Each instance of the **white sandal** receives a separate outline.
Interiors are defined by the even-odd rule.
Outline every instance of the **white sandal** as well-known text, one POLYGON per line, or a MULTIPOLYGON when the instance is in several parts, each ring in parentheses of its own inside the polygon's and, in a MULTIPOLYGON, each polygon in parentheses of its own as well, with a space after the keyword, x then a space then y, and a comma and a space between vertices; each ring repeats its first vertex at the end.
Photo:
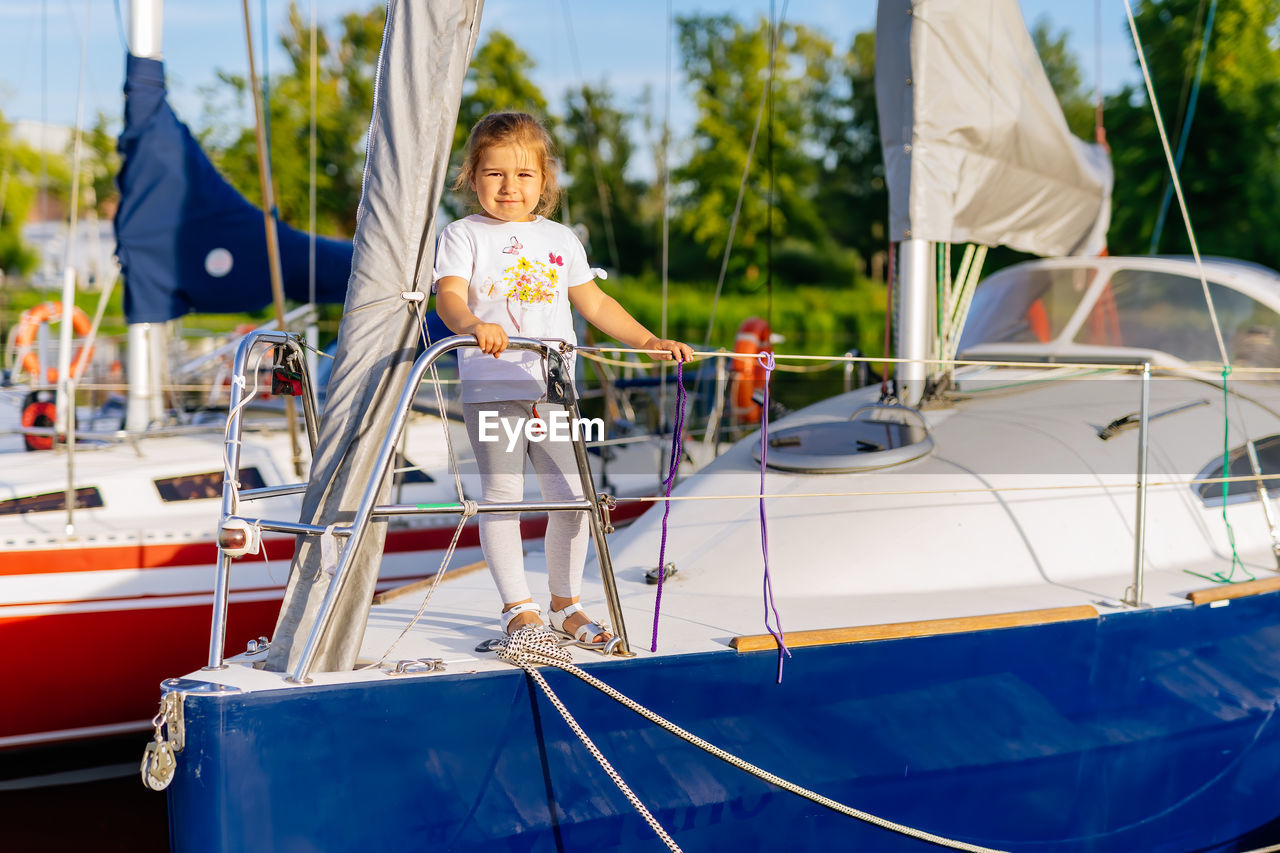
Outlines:
POLYGON ((535 625, 526 625, 521 628, 531 627, 545 629, 540 619, 542 611, 541 607, 535 602, 525 602, 516 605, 510 609, 501 613, 501 624, 504 635, 510 636, 512 632, 509 629, 511 622, 519 615, 525 613, 533 613, 539 617, 539 622, 535 625))
POLYGON ((612 636, 605 640, 598 641, 594 640, 597 635, 610 633, 607 626, 590 620, 579 627, 573 636, 564 627, 568 617, 576 612, 585 612, 583 607, 578 603, 573 603, 560 610, 550 609, 549 614, 552 629, 570 640, 573 644, 585 649, 600 651, 604 655, 611 655, 621 643, 620 636, 612 636))

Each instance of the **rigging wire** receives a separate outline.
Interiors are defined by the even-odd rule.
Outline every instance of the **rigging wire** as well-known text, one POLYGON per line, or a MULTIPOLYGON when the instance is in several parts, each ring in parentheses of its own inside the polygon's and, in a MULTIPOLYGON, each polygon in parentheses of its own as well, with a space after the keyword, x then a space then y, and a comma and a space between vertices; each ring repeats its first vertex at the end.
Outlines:
MULTIPOLYGON (((1186 115, 1181 124, 1180 136, 1173 167, 1175 173, 1180 170, 1185 153, 1191 127, 1195 113, 1218 1, 1214 0, 1210 5, 1207 19, 1202 35, 1200 51, 1186 115)), ((1148 254, 1155 254, 1161 237, 1173 193, 1173 184, 1169 180, 1165 185, 1165 189, 1156 223, 1152 234, 1148 254)))
POLYGON ((1102 0, 1095 0, 1095 58, 1094 86, 1095 90, 1095 140, 1100 142, 1103 138, 1103 102, 1101 85, 1102 71, 1101 47, 1102 41, 1101 8, 1102 0))
POLYGON ((613 269, 618 270, 620 263, 607 188, 604 181, 602 168, 599 161, 598 142, 599 138, 592 114, 593 106, 582 71, 570 13, 567 0, 562 0, 562 7, 571 55, 582 98, 584 126, 588 139, 588 155, 595 179, 607 244, 613 269))
POLYGON ((41 0, 40 27, 41 25, 40 44, 41 64, 40 105, 40 174, 37 193, 37 214, 42 218, 47 207, 47 183, 48 179, 47 160, 47 99, 48 51, 47 0, 41 0))
MULTIPOLYGON (((13 169, 15 146, 14 140, 10 139, 4 146, 5 159, 3 164, 0 168, 0 222, 2 222, 6 204, 8 187, 13 169)), ((34 19, 29 25, 21 40, 22 46, 18 66, 21 70, 19 79, 16 88, 20 90, 24 87, 26 80, 25 74, 30 69, 29 56, 28 52, 35 41, 31 36, 31 29, 35 26, 34 19)))
MULTIPOLYGON (((763 119, 768 92, 762 93, 762 95, 749 144, 734 210, 730 222, 729 232, 718 278, 703 346, 709 346, 714 326, 715 315, 722 292, 735 235, 753 159, 761 123, 763 119)), ((777 43, 775 30, 771 37, 768 63, 771 74, 776 58, 777 43)), ((779 20, 779 26, 785 21, 789 0, 785 0, 779 20)))
POLYGON ((1218 349, 1224 366, 1229 366, 1230 362, 1218 317, 1205 275, 1202 259, 1178 175, 1178 171, 1168 141, 1153 83, 1129 0, 1124 0, 1128 21, 1159 136, 1170 172, 1172 184, 1175 192, 1208 309, 1218 349))
MULTIPOLYGON (((765 249, 766 253, 766 320, 771 330, 773 327, 773 222, 775 197, 774 126, 774 97, 773 90, 775 66, 772 60, 769 64, 766 84, 768 117, 766 153, 768 182, 767 192, 765 249)), ((781 36, 781 26, 775 15, 775 0, 770 0, 770 39, 774 45, 781 36)))
MULTIPOLYGON (((1211 292, 1207 281, 1201 256, 1178 175, 1178 166, 1171 152, 1150 72, 1129 0, 1124 0, 1127 19, 1168 168, 1173 189, 1176 196, 1199 277, 1222 362, 1222 385, 1224 396, 1224 446, 1229 444, 1230 417, 1225 407, 1228 396, 1228 385, 1232 367, 1211 292)), ((1236 551, 1234 532, 1224 504, 1222 516, 1232 553, 1232 571, 1238 558, 1236 551)), ((1244 420, 1242 407, 1237 395, 1237 427, 1248 446, 1252 447, 1253 443, 1244 420)), ((1229 473, 1229 456, 1224 453, 1223 464, 1224 476, 1229 473)), ((1206 41, 1208 29, 1206 25, 1206 41)))
POLYGON ((84 28, 73 27, 78 38, 80 50, 80 63, 76 99, 76 119, 74 127, 74 137, 70 197, 68 203, 68 227, 63 256, 63 272, 70 267, 77 218, 81 172, 81 160, 83 141, 85 73, 87 62, 90 9, 89 0, 85 0, 85 17, 84 28))
MULTIPOLYGON (((1194 78, 1194 65, 1189 58, 1186 63, 1179 97, 1176 120, 1173 126, 1181 127, 1185 118, 1192 82, 1194 78)), ((1197 8, 1195 21, 1192 30, 1194 34, 1194 40, 1201 40, 1204 36, 1205 13, 1207 8, 1207 0, 1199 0, 1197 8)))
POLYGON ((316 230, 317 198, 316 191, 317 169, 317 99, 318 77, 318 32, 316 8, 316 0, 310 0, 310 66, 309 89, 309 178, 308 223, 309 252, 308 257, 308 300, 314 311, 316 303, 316 230))
POLYGON ((120 0, 114 0, 115 17, 119 39, 126 52, 132 54, 132 49, 128 42, 121 9, 120 0))
MULTIPOLYGON (((266 155, 268 163, 268 174, 273 175, 275 171, 271 168, 272 149, 271 145, 272 137, 272 130, 270 90, 269 53, 269 21, 267 7, 267 0, 261 0, 261 30, 259 47, 262 59, 262 81, 261 85, 263 112, 263 125, 266 144, 266 155)), ((273 220, 279 220, 278 202, 273 190, 270 213, 273 220)))
MULTIPOLYGON (((661 143, 662 151, 662 231, 660 336, 665 340, 668 336, 670 201, 670 147, 671 143, 670 114, 672 79, 672 46, 674 39, 674 25, 672 0, 666 0, 666 28, 664 106, 661 143)), ((658 418, 659 434, 665 433, 668 372, 665 368, 659 371, 658 418)), ((661 454, 659 454, 659 474, 662 468, 661 454)), ((698 390, 695 382, 695 397, 698 390)))

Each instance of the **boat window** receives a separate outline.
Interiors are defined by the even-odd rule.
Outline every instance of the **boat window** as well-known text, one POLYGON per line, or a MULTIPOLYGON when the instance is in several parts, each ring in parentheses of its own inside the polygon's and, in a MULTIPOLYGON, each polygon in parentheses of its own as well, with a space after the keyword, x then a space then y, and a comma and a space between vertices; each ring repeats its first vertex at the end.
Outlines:
MULTIPOLYGON (((1145 270, 1120 270, 1111 279, 1077 336, 1077 342, 1142 348, 1164 352, 1188 362, 1222 363, 1200 280, 1195 277, 1145 270)), ((1231 361, 1238 366, 1280 367, 1280 315, 1241 292, 1210 281, 1209 288, 1231 361)))
POLYGON ((1075 312, 1097 273, 1094 267, 1036 268, 1013 267, 980 283, 976 289, 959 345, 960 350, 987 343, 1026 343, 1047 342, 1057 337, 1075 312))
MULTIPOLYGON (((1276 475, 1276 479, 1265 481, 1268 493, 1273 496, 1280 493, 1280 435, 1272 435, 1254 441, 1261 473, 1265 475, 1276 475)), ((1254 472, 1245 447, 1240 445, 1229 452, 1227 477, 1252 477, 1254 472)), ((1256 481, 1241 480, 1227 483, 1227 500, 1232 503, 1259 499, 1256 481)), ((1194 487, 1205 506, 1221 506, 1223 502, 1223 483, 1199 483, 1194 487)), ((1223 461, 1220 455, 1206 465, 1197 475, 1196 480, 1223 478, 1223 461)))
MULTIPOLYGON (((221 497, 223 485, 223 471, 210 472, 160 479, 153 481, 162 500, 166 502, 177 502, 221 497)), ((257 467, 240 468, 239 480, 242 489, 262 488, 266 485, 257 467)))
MULTIPOLYGON (((769 435, 767 465, 778 470, 809 473, 846 473, 894 466, 916 459, 931 451, 933 442, 923 417, 918 411, 904 406, 875 404, 860 408, 847 420, 818 422, 782 429, 769 435)), ((755 459, 760 459, 760 445, 757 441, 754 451, 755 459)))
MULTIPOLYGON (((0 515, 11 515, 43 512, 62 511, 66 509, 66 491, 60 491, 0 500, 0 515)), ((100 508, 105 505, 98 487, 81 487, 75 491, 75 508, 100 508)))

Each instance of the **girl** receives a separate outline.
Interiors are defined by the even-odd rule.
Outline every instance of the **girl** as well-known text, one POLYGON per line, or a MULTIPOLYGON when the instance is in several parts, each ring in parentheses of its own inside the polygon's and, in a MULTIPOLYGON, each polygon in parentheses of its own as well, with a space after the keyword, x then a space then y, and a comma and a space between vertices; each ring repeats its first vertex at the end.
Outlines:
MULTIPOLYGON (((575 341, 570 305, 605 334, 637 349, 662 351, 656 358, 687 360, 694 354, 688 345, 653 335, 595 283, 581 243, 567 227, 544 218, 556 208, 559 196, 552 143, 546 130, 530 114, 506 112, 487 115, 473 127, 454 189, 471 188, 484 212, 450 223, 439 236, 434 273, 438 315, 454 333, 474 335, 480 349, 461 349, 459 360, 464 417, 480 470, 485 502, 512 502, 522 500, 526 453, 532 462, 546 500, 582 499, 581 484, 571 444, 565 441, 526 442, 522 425, 531 417, 547 420, 558 407, 539 401, 546 389, 541 356, 527 352, 504 353, 510 335, 575 341), (520 434, 508 452, 507 435, 520 434)), ((553 628, 583 647, 612 652, 618 640, 585 613, 579 602, 588 532, 582 512, 550 512, 545 539, 553 628)), ((482 549, 503 601, 502 624, 505 633, 543 624, 525 578, 518 513, 484 513, 479 522, 482 549)))

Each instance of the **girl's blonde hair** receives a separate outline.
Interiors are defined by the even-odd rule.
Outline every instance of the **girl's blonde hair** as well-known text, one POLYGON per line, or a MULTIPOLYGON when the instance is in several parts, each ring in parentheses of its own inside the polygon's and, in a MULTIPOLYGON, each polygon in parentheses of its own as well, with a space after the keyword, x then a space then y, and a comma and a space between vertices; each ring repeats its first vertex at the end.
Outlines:
POLYGON ((524 112, 497 112, 485 116, 473 126, 467 141, 462 166, 452 186, 453 191, 469 190, 474 180, 479 161, 484 152, 491 147, 511 144, 519 146, 533 154, 542 173, 543 183, 538 205, 533 212, 547 217, 557 208, 560 198, 560 191, 557 180, 554 144, 548 132, 536 118, 524 112))

